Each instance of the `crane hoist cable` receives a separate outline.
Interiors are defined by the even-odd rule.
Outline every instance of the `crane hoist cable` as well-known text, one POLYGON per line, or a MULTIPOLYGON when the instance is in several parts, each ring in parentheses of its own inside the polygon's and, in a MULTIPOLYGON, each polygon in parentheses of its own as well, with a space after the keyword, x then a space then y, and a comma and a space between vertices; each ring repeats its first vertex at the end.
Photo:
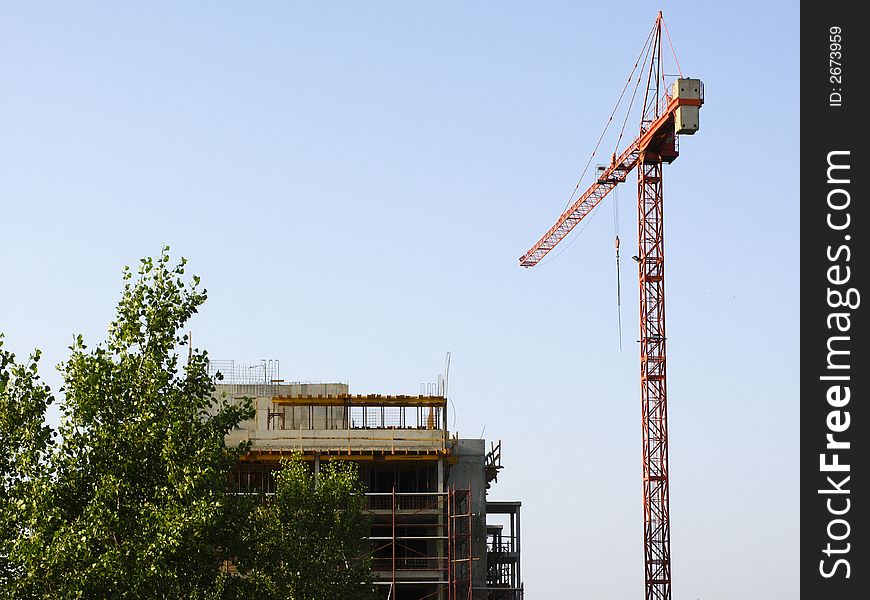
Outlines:
POLYGON ((620 354, 623 349, 622 342, 621 311, 621 292, 620 269, 620 256, 619 252, 620 248, 619 227, 619 214, 618 189, 614 189, 614 227, 615 235, 614 242, 615 248, 616 270, 617 298, 618 342, 620 354))

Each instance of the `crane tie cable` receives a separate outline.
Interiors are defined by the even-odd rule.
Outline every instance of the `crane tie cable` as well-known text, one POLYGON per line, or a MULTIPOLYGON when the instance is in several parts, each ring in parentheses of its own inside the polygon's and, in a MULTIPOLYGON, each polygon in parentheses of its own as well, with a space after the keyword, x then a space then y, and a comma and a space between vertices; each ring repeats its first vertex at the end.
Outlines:
POLYGON ((592 161, 596 154, 601 142, 607 131, 630 83, 641 60, 648 51, 648 47, 655 31, 655 26, 653 26, 644 43, 615 105, 595 146, 567 202, 563 211, 566 210, 573 200, 586 173, 592 161))

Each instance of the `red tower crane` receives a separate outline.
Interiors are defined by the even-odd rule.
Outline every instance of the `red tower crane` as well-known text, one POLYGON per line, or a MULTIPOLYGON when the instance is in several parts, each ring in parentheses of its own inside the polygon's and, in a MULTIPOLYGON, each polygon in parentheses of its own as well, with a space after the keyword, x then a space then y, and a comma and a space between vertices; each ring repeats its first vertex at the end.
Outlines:
POLYGON ((620 183, 624 182, 634 168, 638 168, 638 251, 637 256, 640 304, 640 379, 641 387, 644 527, 645 600, 671 600, 671 572, 668 457, 664 261, 662 163, 672 163, 679 155, 678 134, 695 134, 698 129, 699 108, 704 102, 703 83, 699 80, 680 76, 668 88, 662 66, 662 13, 659 12, 645 47, 646 92, 642 107, 639 136, 618 156, 614 154, 609 165, 599 169, 595 182, 570 205, 545 235, 520 258, 520 266, 533 267, 546 255, 620 183))

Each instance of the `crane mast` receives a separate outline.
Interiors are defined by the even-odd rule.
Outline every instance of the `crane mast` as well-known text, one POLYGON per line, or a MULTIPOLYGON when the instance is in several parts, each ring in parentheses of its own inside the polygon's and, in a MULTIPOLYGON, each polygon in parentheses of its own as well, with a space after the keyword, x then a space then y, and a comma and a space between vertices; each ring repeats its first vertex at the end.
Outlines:
POLYGON ((554 225, 520 260, 520 266, 533 267, 568 234, 617 185, 625 181, 630 171, 637 167, 638 217, 638 254, 634 257, 638 264, 640 312, 640 366, 644 523, 645 600, 671 600, 671 573, 666 362, 664 225, 662 176, 664 163, 671 163, 679 156, 677 134, 693 134, 697 131, 699 107, 703 104, 703 85, 699 80, 679 77, 668 91, 662 94, 664 75, 662 68, 662 15, 660 11, 653 29, 639 137, 599 173, 596 181, 562 214, 554 225))
MULTIPOLYGON (((671 600, 671 571, 668 457, 666 356, 665 301, 664 277, 665 271, 663 200, 663 151, 675 150, 675 134, 649 146, 640 154, 638 170, 638 272, 640 307, 640 375, 642 422, 645 587, 645 600, 671 600)), ((661 19, 659 15, 644 105, 645 112, 651 91, 655 113, 652 117, 657 118, 661 61, 661 19)), ((646 124, 641 120, 641 136, 646 124)))

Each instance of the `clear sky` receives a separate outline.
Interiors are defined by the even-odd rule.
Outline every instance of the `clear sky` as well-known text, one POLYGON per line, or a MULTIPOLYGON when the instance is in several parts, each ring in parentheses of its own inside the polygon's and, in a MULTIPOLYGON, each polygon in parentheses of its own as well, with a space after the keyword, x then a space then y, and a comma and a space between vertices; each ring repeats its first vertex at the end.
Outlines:
POLYGON ((286 380, 348 380, 353 393, 418 393, 422 381, 434 381, 451 351, 450 392, 460 435, 502 440, 505 468, 490 497, 523 502, 523 574, 529 598, 618 600, 641 597, 643 582, 637 317, 635 188, 630 182, 608 198, 569 248, 549 263, 525 271, 516 260, 554 222, 571 192, 657 13, 662 8, 684 74, 702 78, 707 89, 699 134, 681 139, 681 157, 665 170, 672 533, 674 599, 792 599, 798 597, 798 106, 798 2, 389 2, 151 2, 1 3, 0 26, 0 329, 19 356, 36 346, 45 352, 43 371, 52 384, 74 332, 93 342, 103 339, 121 289, 121 268, 169 244, 203 279, 211 298, 191 324, 195 343, 219 359, 279 359, 286 380), (621 205, 623 353, 618 350, 613 201, 621 205))

